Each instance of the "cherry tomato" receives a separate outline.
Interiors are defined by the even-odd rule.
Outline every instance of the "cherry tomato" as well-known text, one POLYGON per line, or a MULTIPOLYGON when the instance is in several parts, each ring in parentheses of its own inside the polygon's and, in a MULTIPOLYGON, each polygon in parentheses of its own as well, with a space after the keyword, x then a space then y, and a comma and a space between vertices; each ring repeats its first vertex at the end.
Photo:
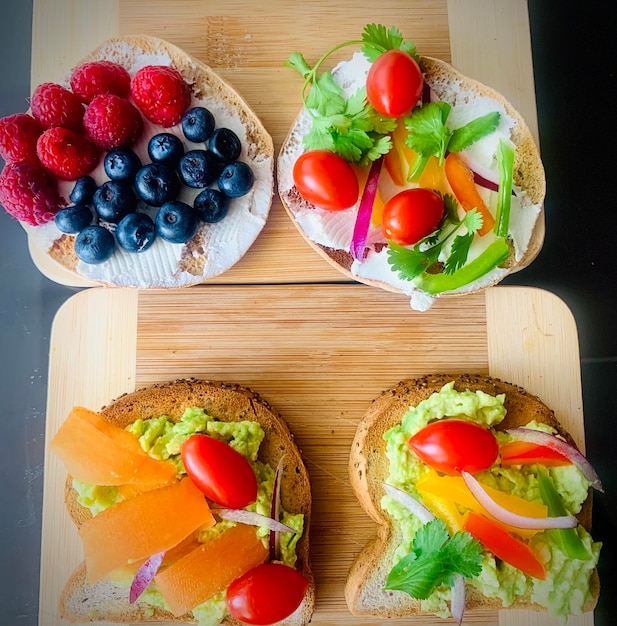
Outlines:
POLYGON ((473 422, 457 419, 445 419, 432 422, 412 436, 409 441, 409 446, 425 464, 438 471, 450 475, 459 475, 463 470, 473 474, 484 470, 491 466, 495 461, 499 452, 499 447, 496 439, 491 431, 473 422))
POLYGON ((434 191, 422 188, 415 188, 402 191, 391 198, 384 207, 382 217, 382 230, 387 239, 401 245, 413 245, 436 230, 444 214, 444 204, 442 198, 434 191))
POLYGON ((367 99, 377 112, 388 117, 399 117, 409 112, 417 103, 422 93, 423 83, 422 71, 417 62, 406 52, 399 50, 388 50, 379 56, 372 64, 368 72, 366 81, 367 99))
POLYGON ((310 582, 300 572, 286 565, 275 563, 266 563, 252 569, 231 583, 226 592, 226 603, 232 617, 242 622, 257 625, 269 625, 284 619, 290 615, 300 606, 310 582))
POLYGON ((294 183, 302 197, 311 203, 321 208, 335 211, 347 209, 356 204, 359 194, 359 184, 355 173, 351 165, 337 154, 324 150, 314 150, 303 153, 296 161, 293 170, 294 183))
POLYGON ((226 508, 242 508, 255 501, 257 497, 257 481, 253 470, 247 460, 239 453, 226 443, 209 436, 200 434, 195 434, 188 438, 181 447, 181 457, 188 475, 196 485, 209 499, 226 508))

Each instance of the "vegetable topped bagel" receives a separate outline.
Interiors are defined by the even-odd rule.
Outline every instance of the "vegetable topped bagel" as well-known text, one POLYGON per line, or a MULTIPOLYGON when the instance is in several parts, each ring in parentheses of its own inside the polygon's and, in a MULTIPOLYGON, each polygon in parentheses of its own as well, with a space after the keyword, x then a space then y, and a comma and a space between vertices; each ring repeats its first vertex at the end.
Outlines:
POLYGON ((293 53, 286 64, 304 76, 303 107, 278 154, 278 191, 284 206, 302 235, 325 259, 354 280, 409 295, 412 308, 425 311, 442 294, 468 293, 499 282, 505 275, 530 263, 540 250, 543 237, 542 205, 545 193, 544 171, 534 140, 524 120, 505 98, 493 90, 466 77, 445 62, 417 54, 415 46, 394 27, 371 24, 365 27, 361 39, 337 45, 311 66, 300 52, 293 53), (331 54, 348 45, 361 45, 361 50, 329 71, 322 68, 331 54))
POLYGON ((597 566, 601 545, 590 537, 591 509, 590 488, 603 489, 596 473, 547 406, 518 386, 482 375, 436 375, 402 382, 376 399, 359 425, 351 452, 349 469, 352 486, 365 511, 379 524, 377 538, 360 553, 350 571, 344 593, 352 614, 385 617, 398 617, 430 613, 462 621, 465 609, 523 608, 546 611, 562 619, 594 609, 600 592, 597 566))
POLYGON ((279 415, 253 392, 239 386, 191 379, 159 384, 122 396, 97 413, 82 407, 75 407, 51 441, 50 448, 62 461, 69 473, 64 494, 69 514, 78 528, 84 551, 84 562, 71 574, 60 599, 60 617, 71 622, 98 621, 113 622, 172 621, 211 626, 222 624, 284 624, 299 626, 309 623, 314 604, 314 585, 308 557, 308 536, 311 507, 310 487, 307 472, 287 426, 279 415))

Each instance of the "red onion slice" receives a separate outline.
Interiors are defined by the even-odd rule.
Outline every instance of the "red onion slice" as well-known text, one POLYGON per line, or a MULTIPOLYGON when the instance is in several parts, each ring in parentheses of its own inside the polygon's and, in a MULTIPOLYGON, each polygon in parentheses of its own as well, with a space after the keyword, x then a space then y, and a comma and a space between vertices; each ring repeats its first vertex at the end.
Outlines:
POLYGON ((459 626, 462 624, 466 602, 465 583, 464 577, 459 574, 455 574, 451 595, 451 612, 454 619, 459 626))
POLYGON ((129 600, 131 604, 135 603, 140 596, 141 596, 153 579, 157 572, 164 558, 165 553, 164 551, 151 556, 147 559, 138 570, 131 584, 129 595, 129 600))
POLYGON ((530 517, 514 513, 503 507, 492 499, 483 488, 481 484, 468 472, 462 470, 461 474, 468 488, 481 505, 485 508, 488 513, 504 524, 518 528, 531 529, 537 529, 541 530, 559 528, 573 528, 578 525, 578 521, 576 517, 572 515, 561 516, 557 517, 530 517))
POLYGON ((224 520, 233 521, 249 525, 265 527, 272 531, 281 532, 290 532, 294 534, 295 530, 279 521, 267 516, 255 512, 242 509, 236 509, 219 508, 212 509, 212 513, 224 520))
POLYGON ((351 243, 350 250, 354 259, 361 261, 364 259, 365 246, 370 225, 371 216, 376 195, 378 188, 379 178, 383 161, 383 155, 372 163, 362 195, 354 227, 351 243))
POLYGON ((431 511, 415 498, 403 490, 402 490, 387 483, 383 483, 384 490, 390 497, 409 510, 424 524, 435 519, 434 515, 431 511))
MULTIPOLYGON (((280 517, 281 499, 281 478, 282 476, 284 456, 280 458, 275 471, 275 475, 273 485, 273 490, 271 500, 271 506, 270 517, 274 520, 279 521, 280 517)), ((269 537, 269 557, 270 561, 278 560, 280 556, 280 532, 271 529, 269 537)))
POLYGON ((507 430, 506 432, 519 440, 546 446, 558 452, 569 459, 581 472, 586 479, 590 482, 593 488, 603 493, 604 491, 600 480, 597 474, 587 459, 574 447, 555 435, 538 430, 529 428, 520 427, 507 430))

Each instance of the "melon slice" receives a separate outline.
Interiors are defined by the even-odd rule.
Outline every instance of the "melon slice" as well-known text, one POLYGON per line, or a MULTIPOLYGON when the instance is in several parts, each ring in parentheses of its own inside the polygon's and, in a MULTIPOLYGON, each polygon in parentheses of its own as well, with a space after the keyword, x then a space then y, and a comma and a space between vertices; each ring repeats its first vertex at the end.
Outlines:
POLYGON ((88 579, 91 584, 103 579, 113 571, 133 562, 172 548, 198 529, 214 525, 215 520, 204 496, 188 477, 174 484, 146 492, 108 508, 84 523, 79 530, 83 545, 88 579))
POLYGON ((126 484, 145 484, 162 486, 176 481, 177 470, 172 463, 155 459, 143 451, 136 437, 127 431, 107 421, 99 414, 83 407, 74 407, 50 443, 50 448, 61 460, 72 477, 92 485, 116 486, 126 484))
POLYGON ((211 540, 201 545, 156 575, 154 581, 174 616, 181 616, 226 588, 237 578, 249 570, 264 562, 268 555, 268 551, 256 534, 255 527, 239 524, 211 540))

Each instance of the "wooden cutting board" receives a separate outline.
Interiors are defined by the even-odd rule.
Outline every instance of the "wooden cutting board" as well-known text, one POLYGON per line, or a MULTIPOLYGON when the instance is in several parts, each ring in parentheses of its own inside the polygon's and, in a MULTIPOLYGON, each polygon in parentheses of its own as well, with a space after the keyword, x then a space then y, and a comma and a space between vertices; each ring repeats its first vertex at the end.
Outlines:
MULTIPOLYGON (((442 299, 427 313, 412 312, 405 297, 357 284, 339 285, 215 286, 169 291, 144 291, 97 288, 80 292, 65 303, 56 316, 51 333, 47 435, 48 442, 72 407, 78 403, 96 410, 124 392, 158 382, 184 377, 216 379, 251 387, 272 404, 288 422, 305 459, 311 479, 314 512, 311 530, 311 556, 318 590, 314 626, 377 624, 379 620, 353 618, 346 609, 342 590, 349 566, 376 529, 350 492, 347 468, 350 446, 359 420, 375 396, 401 379, 436 372, 481 372, 521 385, 547 402, 584 450, 584 432, 577 332, 571 313, 558 297, 537 289, 500 286, 470 297, 442 299)), ((61 625, 56 612, 58 597, 71 571, 82 559, 81 545, 63 504, 64 469, 54 456, 45 456, 41 577, 40 626, 61 625)), ((466 625, 554 626, 558 623, 545 615, 521 611, 468 613, 466 625)), ((589 613, 568 623, 593 626, 593 614, 589 613)), ((429 616, 413 623, 437 625, 445 622, 429 616)))
MULTIPOLYGON (((283 0, 223 0, 33 0, 32 90, 41 82, 61 80, 91 50, 112 36, 143 33, 164 38, 215 70, 238 91, 258 115, 272 136, 277 154, 301 106, 302 76, 282 65, 292 51, 301 51, 312 64, 327 50, 341 42, 358 39, 365 25, 372 22, 397 26, 406 37, 414 41, 420 54, 451 61, 460 71, 500 91, 521 112, 537 141, 537 126, 527 0, 316 0, 311 2, 283 0)), ((208 282, 215 283, 274 283, 343 282, 347 279, 311 249, 290 221, 276 193, 267 225, 245 257, 226 273, 208 282)), ((91 282, 68 273, 30 241, 30 253, 39 270, 53 281, 72 286, 91 286, 91 282)), ((349 57, 357 48, 348 48, 331 57, 333 61, 349 57)))

